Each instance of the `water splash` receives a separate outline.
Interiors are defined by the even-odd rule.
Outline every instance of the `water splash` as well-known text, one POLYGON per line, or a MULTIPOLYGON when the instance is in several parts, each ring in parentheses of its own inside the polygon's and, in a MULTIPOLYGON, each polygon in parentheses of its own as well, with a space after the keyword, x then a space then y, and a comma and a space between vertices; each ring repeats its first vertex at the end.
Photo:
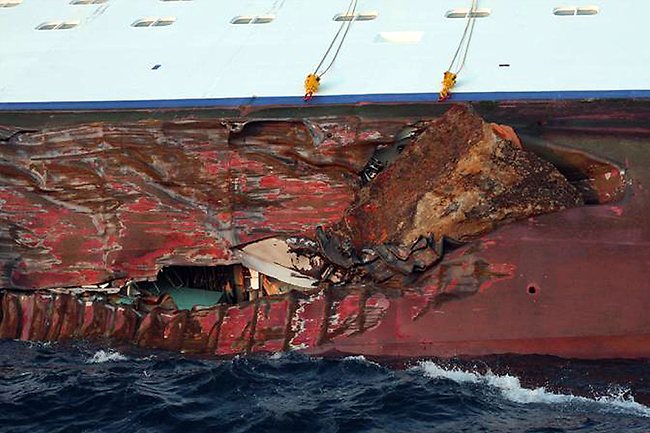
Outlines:
POLYGON ((497 375, 490 371, 483 373, 465 370, 455 367, 443 367, 431 361, 421 361, 416 368, 421 370, 425 376, 433 378, 443 378, 451 380, 457 383, 468 383, 483 384, 499 390, 503 397, 516 403, 523 404, 537 403, 548 404, 596 404, 609 411, 621 412, 650 418, 650 408, 635 401, 629 391, 623 388, 611 390, 609 395, 592 398, 551 392, 542 387, 532 389, 523 387, 518 377, 510 375, 497 375))
POLYGON ((85 361, 90 364, 96 364, 108 362, 126 361, 128 358, 122 354, 116 351, 108 349, 108 351, 100 350, 94 353, 92 357, 85 361))
POLYGON ((357 355, 353 356, 348 356, 343 358, 343 361, 354 362, 370 366, 381 367, 381 365, 376 362, 367 359, 365 356, 361 355, 357 355))
POLYGON ((444 368, 444 364, 424 363, 409 371, 377 366, 364 357, 352 356, 344 359, 316 358, 294 352, 285 354, 278 360, 265 356, 240 357, 234 360, 217 360, 117 347, 99 347, 81 343, 73 345, 57 344, 53 347, 43 347, 8 341, 0 341, 0 432, 7 425, 15 433, 34 433, 70 430, 71 420, 77 430, 129 431, 134 428, 164 433, 182 430, 242 433, 302 431, 323 432, 412 431, 481 433, 487 431, 519 432, 530 431, 584 431, 649 433, 648 410, 634 402, 628 395, 632 394, 639 400, 646 391, 650 368, 649 361, 626 361, 570 362, 526 357, 500 358, 499 366, 524 366, 521 372, 532 371, 539 378, 540 368, 549 382, 577 390, 564 393, 593 396, 599 391, 604 397, 581 398, 553 393, 545 389, 524 389, 517 377, 485 373, 485 367, 444 368), (553 404, 521 404, 505 399, 502 393, 519 400, 560 402, 553 404), (430 379, 430 375, 455 379, 430 379))
POLYGON ((269 357, 269 359, 274 360, 278 360, 282 359, 285 355, 285 353, 283 352, 273 352, 269 357))

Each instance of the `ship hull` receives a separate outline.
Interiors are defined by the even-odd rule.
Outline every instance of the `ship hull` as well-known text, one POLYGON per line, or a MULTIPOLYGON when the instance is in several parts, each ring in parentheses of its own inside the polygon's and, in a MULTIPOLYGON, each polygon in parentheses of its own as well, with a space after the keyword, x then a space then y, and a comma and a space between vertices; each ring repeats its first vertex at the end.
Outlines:
MULTIPOLYGON (((608 101, 543 101, 476 104, 475 108, 488 120, 513 125, 526 146, 560 146, 609 161, 618 169, 603 174, 605 184, 613 177, 625 177, 623 192, 613 200, 511 223, 445 256, 442 262, 425 273, 418 285, 397 291, 374 285, 352 285, 306 294, 291 294, 266 298, 235 306, 193 311, 131 313, 128 308, 108 306, 101 302, 85 303, 61 294, 35 294, 34 290, 63 286, 61 279, 75 280, 75 284, 95 283, 117 277, 91 269, 67 273, 15 267, 16 255, 4 254, 5 276, 0 337, 39 340, 63 340, 71 338, 109 339, 116 343, 133 343, 146 347, 219 355, 300 350, 313 354, 361 354, 376 357, 456 357, 507 353, 552 355, 575 358, 650 358, 650 224, 647 218, 650 207, 650 102, 643 100, 612 100, 608 101)), ((13 128, 76 127, 94 119, 109 119, 113 122, 136 119, 172 118, 181 123, 191 118, 227 117, 238 121, 316 119, 351 113, 372 124, 394 125, 396 120, 411 122, 442 113, 447 107, 436 104, 383 106, 333 106, 305 108, 275 107, 262 109, 171 111, 52 113, 47 117, 34 113, 3 113, 0 122, 13 128)), ((237 241, 249 241, 276 233, 288 234, 300 223, 300 234, 309 234, 315 225, 325 222, 299 212, 247 221, 257 227, 237 241)), ((342 214, 352 195, 345 193, 328 206, 330 223, 342 214)), ((133 242, 120 258, 121 262, 137 261, 140 271, 148 266, 133 242)), ((52 255, 69 264, 68 242, 53 246, 52 255)), ((17 224, 20 217, 5 207, 3 219, 17 224)), ((4 196, 21 189, 10 182, 3 187, 4 196)), ((616 188, 606 185, 601 193, 614 195, 616 188)), ((133 213, 147 213, 150 208, 132 208, 133 213)), ((163 263, 150 257, 152 270, 163 263)), ((148 253, 162 256, 164 248, 155 249, 148 253)), ((186 265, 189 256, 178 256, 186 265)))
POLYGON ((385 317, 378 327, 361 335, 335 339, 329 347, 341 352, 407 357, 434 356, 438 357, 477 356, 497 353, 544 354, 574 358, 645 358, 650 356, 650 339, 648 314, 648 288, 644 282, 648 248, 634 241, 622 241, 621 230, 590 227, 595 238, 589 239, 572 225, 579 223, 588 227, 598 218, 613 224, 617 210, 605 209, 598 215, 585 214, 577 209, 558 215, 552 215, 505 228, 479 241, 468 255, 460 255, 462 272, 440 275, 432 296, 408 296, 392 300, 385 317), (474 294, 455 299, 438 301, 440 287, 453 284, 466 286, 461 292, 474 294), (484 261, 489 264, 494 281, 482 274, 476 263, 484 261))

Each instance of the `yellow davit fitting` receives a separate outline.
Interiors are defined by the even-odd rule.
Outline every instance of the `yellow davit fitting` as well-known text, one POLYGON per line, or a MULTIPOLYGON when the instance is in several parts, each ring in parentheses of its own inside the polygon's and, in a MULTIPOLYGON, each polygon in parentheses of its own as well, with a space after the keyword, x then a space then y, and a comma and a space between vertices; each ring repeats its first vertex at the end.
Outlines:
POLYGON ((444 74, 442 84, 442 88, 439 94, 439 101, 445 101, 450 97, 451 89, 455 86, 456 82, 457 75, 447 70, 444 74))
POLYGON ((313 94, 317 92, 320 85, 320 77, 316 74, 312 73, 307 76, 304 82, 305 93, 304 100, 307 101, 313 98, 313 94))
POLYGON ((329 46, 320 61, 317 67, 305 78, 304 85, 305 93, 304 98, 305 102, 311 100, 320 87, 321 79, 330 69, 333 65, 340 52, 352 24, 357 17, 356 13, 358 0, 351 0, 344 16, 350 18, 342 21, 329 46), (336 48, 331 56, 328 66, 323 68, 325 62, 336 44, 336 48))
POLYGON ((473 35, 474 28, 477 15, 478 0, 472 0, 471 6, 467 13, 467 21, 463 33, 448 69, 444 73, 442 83, 442 88, 439 93, 439 102, 445 101, 451 97, 451 90, 456 84, 458 76, 465 64, 467 57, 471 40, 473 35))

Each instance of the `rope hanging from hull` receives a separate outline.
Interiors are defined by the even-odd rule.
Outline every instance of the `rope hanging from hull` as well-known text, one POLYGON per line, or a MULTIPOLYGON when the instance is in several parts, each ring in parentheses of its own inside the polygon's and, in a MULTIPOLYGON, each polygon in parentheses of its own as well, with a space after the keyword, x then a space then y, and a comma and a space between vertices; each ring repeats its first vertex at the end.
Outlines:
POLYGON ((478 0, 473 0, 467 15, 467 21, 460 41, 448 69, 444 73, 442 83, 442 88, 439 94, 439 102, 447 100, 451 95, 451 89, 455 86, 458 75, 464 67, 473 33, 474 29, 477 12, 478 0))
POLYGON ((304 87, 305 93, 304 100, 309 101, 318 90, 321 82, 321 78, 330 70, 339 54, 345 40, 352 24, 355 19, 355 12, 356 14, 358 0, 351 0, 344 16, 345 17, 326 51, 317 66, 312 73, 308 74, 304 82, 304 87), (325 68, 322 67, 338 40, 338 44, 329 63, 325 68))

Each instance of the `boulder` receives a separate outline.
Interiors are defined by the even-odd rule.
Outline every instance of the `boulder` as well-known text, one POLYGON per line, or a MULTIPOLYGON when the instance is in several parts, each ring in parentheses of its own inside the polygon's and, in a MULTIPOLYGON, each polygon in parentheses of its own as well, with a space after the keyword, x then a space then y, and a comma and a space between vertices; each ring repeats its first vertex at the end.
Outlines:
POLYGON ((487 123, 467 106, 454 106, 446 114, 430 123, 405 149, 392 164, 361 189, 357 197, 340 222, 329 229, 322 229, 318 234, 323 253, 331 262, 343 268, 362 267, 373 275, 375 280, 384 281, 396 272, 406 274, 429 267, 441 258, 446 244, 473 240, 505 223, 581 205, 581 195, 553 165, 523 148, 511 127, 487 123))

